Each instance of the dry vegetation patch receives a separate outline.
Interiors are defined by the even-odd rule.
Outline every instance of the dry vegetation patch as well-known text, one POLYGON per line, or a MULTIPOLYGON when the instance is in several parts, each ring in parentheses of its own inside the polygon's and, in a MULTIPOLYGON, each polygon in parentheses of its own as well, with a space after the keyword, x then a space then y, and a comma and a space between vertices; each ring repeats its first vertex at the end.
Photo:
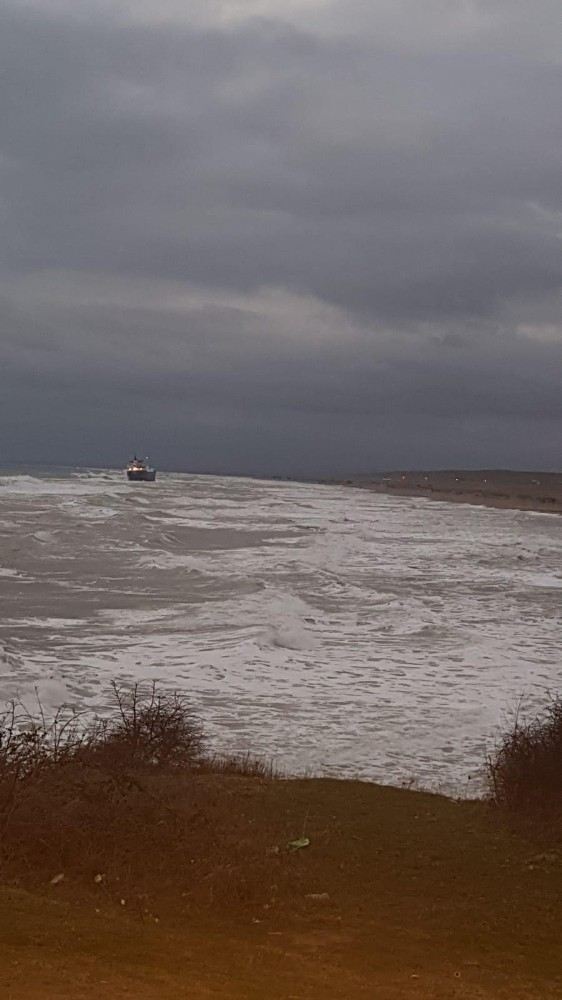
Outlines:
POLYGON ((256 797, 264 780, 274 781, 270 765, 252 757, 231 757, 208 753, 200 723, 181 696, 136 687, 126 692, 114 686, 116 711, 111 717, 86 723, 78 717, 60 712, 49 722, 41 712, 33 718, 18 705, 9 706, 0 729, 0 869, 4 882, 23 885, 74 884, 131 908, 149 920, 164 912, 186 913, 193 906, 253 907, 270 903, 286 892, 299 870, 288 844, 300 833, 283 814, 260 815, 256 797))
MULTIPOLYGON (((26 717, 13 705, 5 717, 0 744, 0 941, 17 963, 48 955, 51 980, 63 982, 67 967, 114 983, 115 995, 262 997, 359 997, 508 998, 554 997, 561 988, 562 860, 550 826, 546 844, 534 829, 520 834, 487 802, 457 802, 438 796, 350 781, 277 779, 263 761, 212 756, 188 704, 176 695, 136 689, 129 693, 115 689, 116 711, 110 718, 89 723, 61 712, 54 722, 26 717), (33 915, 50 905, 47 924, 33 915)), ((505 741, 491 766, 498 782, 508 759, 505 741)), ((76 997, 70 979, 67 991, 55 995, 76 997)), ((548 717, 555 734, 558 709, 548 717)), ((88 984, 80 995, 95 995, 88 984)), ((511 804, 498 794, 497 804, 511 804)))
POLYGON ((543 713, 530 721, 523 719, 519 710, 515 715, 513 723, 502 736, 494 753, 488 760, 488 779, 491 800, 500 808, 530 823, 539 823, 554 836, 562 840, 562 698, 554 697, 543 713))

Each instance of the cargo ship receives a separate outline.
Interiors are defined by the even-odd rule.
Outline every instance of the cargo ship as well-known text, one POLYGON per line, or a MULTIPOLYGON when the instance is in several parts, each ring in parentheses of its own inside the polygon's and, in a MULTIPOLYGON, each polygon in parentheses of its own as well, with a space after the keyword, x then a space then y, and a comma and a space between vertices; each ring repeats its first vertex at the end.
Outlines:
POLYGON ((146 481, 151 482, 155 481, 156 475, 156 470, 150 467, 147 459, 140 459, 135 456, 129 461, 126 472, 128 480, 133 481, 146 481))

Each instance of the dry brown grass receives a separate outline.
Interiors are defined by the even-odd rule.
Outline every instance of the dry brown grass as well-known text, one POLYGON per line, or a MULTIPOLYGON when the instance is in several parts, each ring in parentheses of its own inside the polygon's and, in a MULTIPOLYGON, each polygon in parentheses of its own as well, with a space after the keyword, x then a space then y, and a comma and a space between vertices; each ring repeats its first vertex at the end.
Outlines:
POLYGON ((271 780, 282 776, 276 768, 274 763, 266 756, 260 756, 246 752, 239 753, 210 753, 205 755, 200 764, 201 770, 216 774, 237 775, 271 780))
POLYGON ((541 715, 529 721, 522 719, 520 709, 516 712, 513 723, 503 735, 495 752, 488 760, 488 781, 491 800, 498 806, 515 816, 531 822, 537 821, 562 835, 562 699, 556 696, 541 715))
POLYGON ((346 1000, 358 998, 446 1000, 555 1000, 561 989, 562 866, 558 854, 495 824, 495 814, 483 803, 456 803, 438 796, 365 784, 325 780, 273 781, 196 771, 192 774, 145 772, 146 789, 184 819, 175 826, 141 796, 124 799, 131 816, 126 824, 121 810, 105 840, 98 820, 83 841, 84 857, 74 849, 59 869, 41 854, 38 841, 28 869, 21 861, 10 872, 11 887, 0 891, 0 984, 11 972, 12 998, 97 997, 104 980, 104 996, 152 998, 202 997, 346 1000), (288 842, 304 834, 311 842, 304 849, 288 851, 288 842), (51 877, 64 871, 65 879, 51 886, 51 877), (88 852, 97 845, 96 863, 88 852))
POLYGON ((146 998, 199 997, 347 1000, 354 998, 453 1000, 541 1000, 558 996, 561 989, 562 860, 559 852, 498 822, 499 813, 484 802, 457 803, 439 796, 348 781, 275 779, 264 761, 210 757, 200 727, 184 701, 154 690, 137 690, 118 697, 114 716, 85 726, 83 720, 59 714, 56 726, 9 711, 0 746, 0 789, 3 831, 0 855, 0 982, 10 1000, 110 997, 146 998))
POLYGON ((164 910, 183 914, 196 902, 219 907, 226 900, 241 907, 270 899, 278 884, 290 879, 290 864, 282 844, 299 833, 281 823, 255 825, 242 808, 252 780, 273 780, 273 767, 265 760, 246 755, 227 756, 207 753, 202 727, 184 697, 139 686, 126 690, 114 686, 115 711, 111 716, 87 722, 62 710, 49 722, 40 709, 33 718, 22 706, 10 705, 0 726, 0 873, 5 883, 24 885, 47 884, 58 876, 120 903, 122 898, 141 915, 149 917, 164 910))

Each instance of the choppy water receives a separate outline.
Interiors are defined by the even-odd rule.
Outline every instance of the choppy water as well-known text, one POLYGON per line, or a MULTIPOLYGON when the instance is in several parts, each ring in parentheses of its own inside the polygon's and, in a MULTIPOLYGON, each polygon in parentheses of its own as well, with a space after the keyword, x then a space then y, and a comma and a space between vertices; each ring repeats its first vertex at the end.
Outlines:
POLYGON ((36 686, 47 707, 66 702, 82 707, 105 707, 110 680, 154 679, 189 692, 217 746, 236 751, 248 748, 271 756, 288 772, 308 771, 373 778, 390 783, 409 781, 456 791, 469 789, 497 726, 522 694, 531 710, 560 686, 560 628, 562 613, 562 519, 552 516, 387 497, 344 488, 227 478, 161 474, 155 484, 128 484, 120 473, 84 472, 69 475, 0 475, 0 699, 18 695, 28 699, 36 686))

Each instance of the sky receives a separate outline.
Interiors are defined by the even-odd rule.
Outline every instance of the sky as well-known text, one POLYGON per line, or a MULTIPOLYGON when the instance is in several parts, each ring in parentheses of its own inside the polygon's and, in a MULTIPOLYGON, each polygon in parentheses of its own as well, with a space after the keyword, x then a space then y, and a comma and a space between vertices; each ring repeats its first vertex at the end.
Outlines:
POLYGON ((0 461, 122 466, 133 452, 147 454, 158 467, 197 471, 324 476, 398 468, 493 467, 560 469, 562 434, 562 117, 562 15, 559 0, 375 0, 72 0, 4 0, 0 38, 0 461))

